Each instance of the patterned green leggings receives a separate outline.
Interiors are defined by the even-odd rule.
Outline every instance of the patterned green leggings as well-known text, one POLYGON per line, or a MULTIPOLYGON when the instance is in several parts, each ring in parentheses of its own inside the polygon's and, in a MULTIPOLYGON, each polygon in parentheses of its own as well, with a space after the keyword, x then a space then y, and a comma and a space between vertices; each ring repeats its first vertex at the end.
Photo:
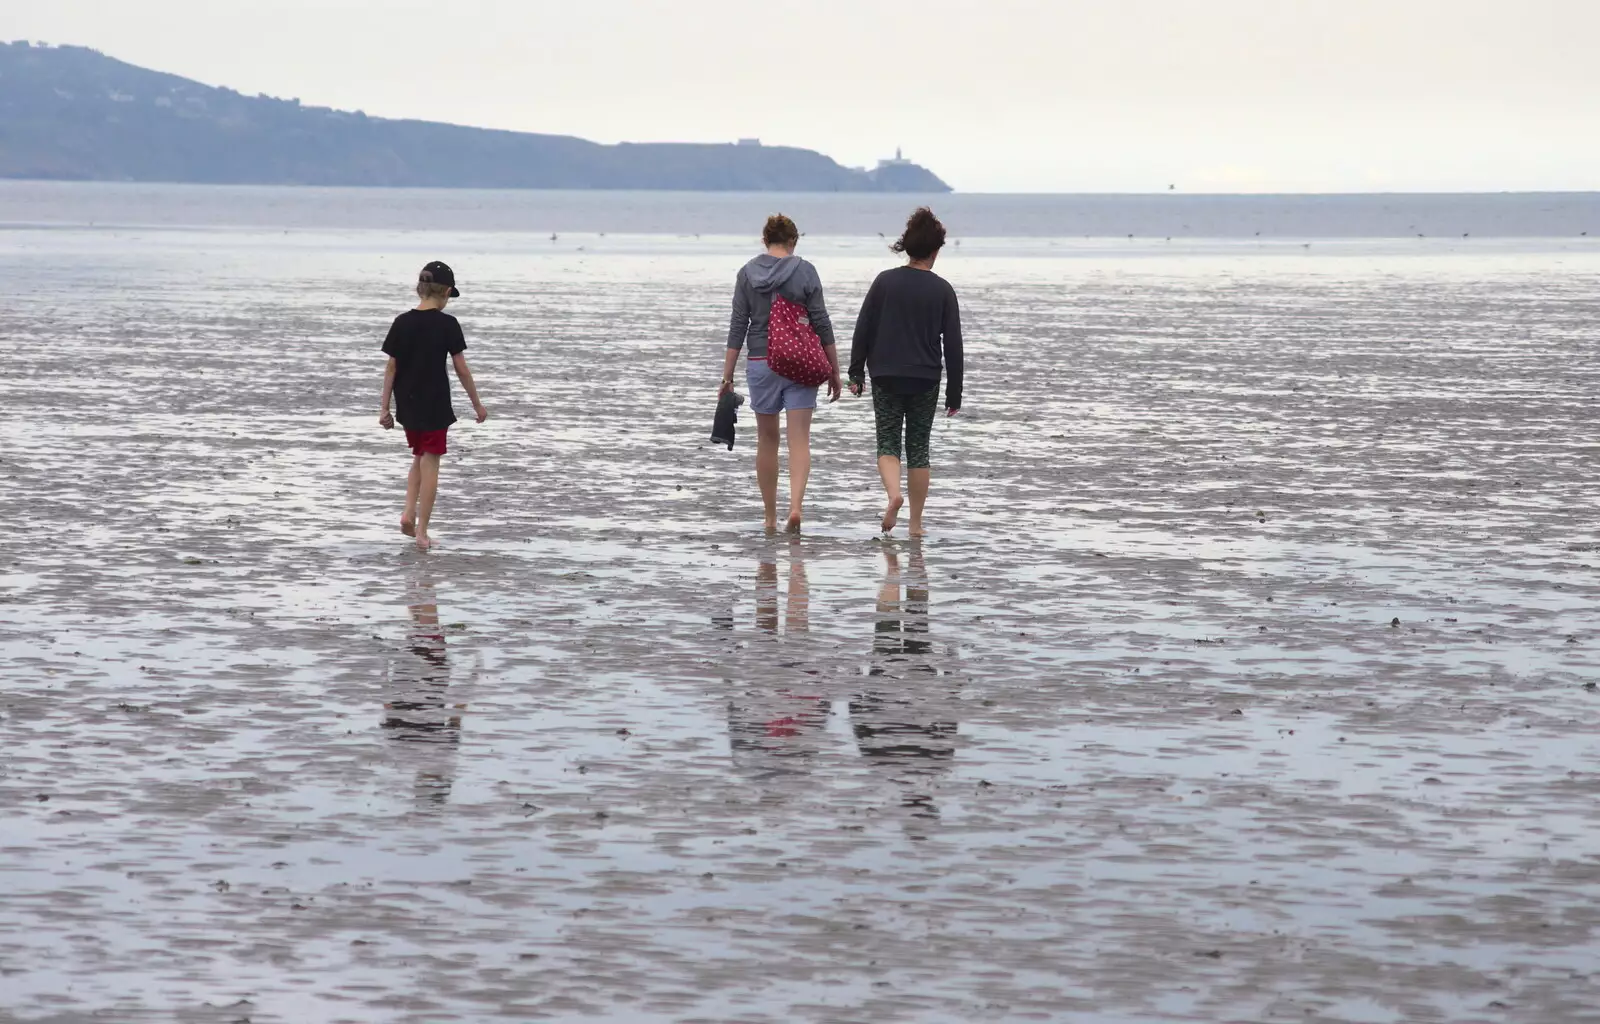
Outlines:
POLYGON ((902 458, 902 432, 904 436, 905 464, 909 469, 930 469, 930 437, 936 413, 939 391, 937 387, 920 394, 906 395, 892 394, 875 387, 872 392, 876 420, 877 450, 879 457, 902 458))

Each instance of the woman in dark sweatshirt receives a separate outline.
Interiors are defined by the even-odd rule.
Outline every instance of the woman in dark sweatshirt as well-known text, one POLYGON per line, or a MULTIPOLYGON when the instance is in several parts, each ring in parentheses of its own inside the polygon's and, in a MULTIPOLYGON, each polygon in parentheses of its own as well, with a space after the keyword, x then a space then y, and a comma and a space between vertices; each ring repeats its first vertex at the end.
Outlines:
POLYGON ((800 532, 810 468, 810 429, 819 390, 784 379, 767 367, 768 331, 776 295, 805 307, 811 328, 818 336, 833 373, 828 383, 830 401, 837 401, 842 393, 835 339, 818 272, 813 266, 794 254, 800 236, 791 218, 779 214, 769 218, 762 235, 767 251, 749 261, 737 276, 719 397, 732 389, 739 354, 748 341, 747 381, 758 428, 756 467, 764 508, 765 527, 769 533, 776 529, 776 496, 779 472, 780 415, 787 415, 790 483, 790 514, 785 528, 792 533, 800 532))
POLYGON ((930 440, 942 371, 949 370, 944 399, 947 415, 955 416, 961 408, 964 364, 958 300, 951 285, 931 271, 946 239, 946 229, 928 208, 914 212, 893 251, 907 255, 908 265, 879 274, 868 292, 855 328, 849 372, 851 393, 860 396, 870 371, 877 430, 878 467, 889 502, 881 524, 885 534, 893 530, 905 501, 900 483, 903 444, 911 506, 910 532, 913 537, 924 536, 922 516, 931 481, 930 440))

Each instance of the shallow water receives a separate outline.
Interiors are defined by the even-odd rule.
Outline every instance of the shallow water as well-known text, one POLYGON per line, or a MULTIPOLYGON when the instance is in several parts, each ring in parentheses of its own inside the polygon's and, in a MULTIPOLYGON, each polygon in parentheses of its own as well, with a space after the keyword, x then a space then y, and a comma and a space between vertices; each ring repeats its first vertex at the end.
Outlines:
MULTIPOLYGON (((60 227, 0 233, 0 275, 31 284, 0 339, 0 510, 10 534, 0 565, 0 1021, 237 1021, 1583 1021, 1600 1005, 1600 756, 1592 470, 1600 243, 1074 246, 1001 238, 956 249, 940 267, 963 294, 971 346, 968 410, 938 427, 930 541, 879 543, 869 406, 849 401, 821 410, 805 538, 763 539, 753 499, 751 425, 733 454, 707 445, 725 304, 741 248, 729 239, 60 227), (415 266, 443 255, 462 272, 469 354, 494 419, 454 429, 430 557, 408 550, 394 529, 406 461, 399 437, 375 428, 380 340, 415 266)), ((808 239, 844 327, 882 260, 876 239, 808 239)))

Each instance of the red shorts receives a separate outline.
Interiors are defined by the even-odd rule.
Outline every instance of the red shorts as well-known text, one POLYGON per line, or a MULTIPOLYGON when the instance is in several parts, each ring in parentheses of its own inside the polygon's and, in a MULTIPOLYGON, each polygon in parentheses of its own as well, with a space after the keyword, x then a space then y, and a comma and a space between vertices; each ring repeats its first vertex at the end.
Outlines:
POLYGON ((448 428, 430 431, 414 431, 407 429, 405 433, 407 443, 417 457, 428 454, 440 456, 447 454, 447 438, 448 428))

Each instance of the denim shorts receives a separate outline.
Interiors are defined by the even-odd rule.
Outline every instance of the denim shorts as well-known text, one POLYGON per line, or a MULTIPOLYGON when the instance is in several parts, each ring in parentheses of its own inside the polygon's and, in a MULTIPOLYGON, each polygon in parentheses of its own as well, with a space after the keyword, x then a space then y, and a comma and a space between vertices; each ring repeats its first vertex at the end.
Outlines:
POLYGON ((818 387, 800 385, 785 378, 770 370, 765 359, 758 358, 747 361, 747 380, 752 411, 759 415, 775 415, 788 410, 816 409, 818 387))

